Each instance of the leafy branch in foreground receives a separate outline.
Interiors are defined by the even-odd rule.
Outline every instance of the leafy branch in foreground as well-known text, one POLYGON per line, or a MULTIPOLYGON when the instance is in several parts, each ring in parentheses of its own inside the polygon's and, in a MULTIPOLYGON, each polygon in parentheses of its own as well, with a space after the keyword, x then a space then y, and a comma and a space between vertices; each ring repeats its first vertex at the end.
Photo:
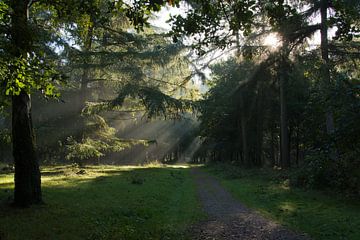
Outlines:
POLYGON ((28 54, 28 57, 22 57, 16 58, 9 60, 0 60, 0 84, 3 86, 1 94, 8 96, 17 96, 23 91, 29 94, 34 90, 39 90, 46 97, 59 97, 59 93, 54 85, 60 84, 63 80, 63 76, 56 70, 54 66, 46 63, 44 61, 34 54, 28 54))

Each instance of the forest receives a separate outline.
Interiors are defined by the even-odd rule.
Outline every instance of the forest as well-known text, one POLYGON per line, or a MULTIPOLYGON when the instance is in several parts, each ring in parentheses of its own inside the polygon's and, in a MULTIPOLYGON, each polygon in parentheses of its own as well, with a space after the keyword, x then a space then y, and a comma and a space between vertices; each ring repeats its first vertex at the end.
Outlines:
POLYGON ((305 239, 360 239, 360 2, 355 0, 31 0, 0 0, 0 240, 25 239, 184 239, 305 239))

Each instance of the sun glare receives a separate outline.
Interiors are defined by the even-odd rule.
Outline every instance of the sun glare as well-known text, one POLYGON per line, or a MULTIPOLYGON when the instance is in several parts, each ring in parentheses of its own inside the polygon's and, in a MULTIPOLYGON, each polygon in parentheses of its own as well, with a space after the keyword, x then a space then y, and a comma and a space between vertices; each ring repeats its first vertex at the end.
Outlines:
POLYGON ((276 33, 271 33, 269 34, 263 39, 263 43, 264 45, 269 47, 273 49, 279 48, 281 46, 282 42, 280 36, 276 33))

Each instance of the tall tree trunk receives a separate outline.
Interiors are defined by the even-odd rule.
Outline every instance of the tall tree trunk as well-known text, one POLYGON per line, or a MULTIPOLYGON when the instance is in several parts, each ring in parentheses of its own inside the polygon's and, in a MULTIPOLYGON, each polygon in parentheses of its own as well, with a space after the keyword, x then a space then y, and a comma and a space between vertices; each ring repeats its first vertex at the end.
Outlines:
POLYGON ((3 162, 4 160, 4 151, 5 149, 3 147, 3 143, 0 143, 0 161, 3 162))
MULTIPOLYGON (((321 48, 322 64, 323 86, 325 92, 325 96, 327 99, 331 97, 330 94, 331 83, 330 68, 329 70, 330 64, 329 58, 328 43, 328 24, 327 13, 329 6, 329 0, 321 0, 320 12, 321 14, 321 48)), ((325 115, 326 119, 326 130, 328 135, 331 136, 335 131, 335 127, 333 111, 331 105, 327 103, 325 115)), ((329 154, 329 158, 333 160, 337 159, 337 150, 332 147, 329 154)))
POLYGON ((247 131, 247 118, 245 112, 245 108, 243 92, 241 90, 240 95, 241 93, 240 100, 240 107, 241 111, 240 118, 241 139, 243 156, 243 163, 247 166, 249 167, 251 164, 249 158, 248 140, 247 131))
MULTIPOLYGON (((243 162, 246 166, 250 166, 251 164, 249 158, 248 140, 247 131, 247 119, 245 107, 244 98, 244 91, 240 89, 240 93, 239 103, 241 112, 240 117, 240 122, 241 138, 243 157, 243 162)), ((241 60, 241 53, 240 40, 239 33, 236 31, 234 34, 236 35, 236 39, 238 59, 239 63, 241 60)))
MULTIPOLYGON (((25 207, 33 204, 42 202, 41 185, 41 179, 38 161, 35 151, 35 141, 31 115, 31 102, 30 95, 23 91, 21 91, 19 95, 12 97, 12 136, 13 152, 15 167, 15 176, 14 205, 16 206, 25 207)), ((25 0, 13 0, 11 6, 13 10, 11 17, 12 22, 11 33, 14 57, 26 57, 27 53, 31 51, 31 34, 28 25, 28 15, 29 1, 25 0)))
POLYGON ((13 152, 15 167, 15 180, 14 203, 17 206, 23 207, 42 202, 41 185, 41 179, 39 167, 35 149, 35 141, 31 116, 31 104, 30 97, 26 92, 21 92, 19 96, 13 96, 12 101, 12 127, 13 152))
MULTIPOLYGON (((83 74, 81 78, 81 86, 80 88, 81 93, 80 105, 82 110, 85 106, 85 103, 87 99, 88 91, 87 86, 89 82, 90 78, 90 70, 88 66, 89 62, 88 59, 87 61, 88 56, 85 56, 84 65, 83 74)), ((84 43, 84 49, 87 55, 90 51, 92 46, 93 32, 93 27, 92 25, 88 27, 87 32, 88 30, 84 43)))
MULTIPOLYGON (((321 53, 323 64, 322 62, 323 78, 323 82, 325 90, 325 94, 329 96, 329 93, 328 88, 329 90, 331 84, 331 80, 329 66, 328 40, 328 35, 327 12, 329 5, 329 0, 321 0, 321 6, 320 10, 321 14, 321 53)), ((329 135, 333 134, 335 130, 333 113, 331 107, 329 106, 326 110, 326 128, 327 132, 329 135)))
POLYGON ((254 155, 255 155, 255 159, 257 166, 262 166, 263 164, 263 153, 262 155, 263 149, 263 135, 264 137, 263 120, 264 115, 263 106, 264 106, 263 101, 263 85, 261 81, 259 85, 258 83, 258 92, 256 102, 256 149, 254 155))
POLYGON ((300 128, 298 125, 296 128, 296 166, 299 167, 299 162, 300 146, 300 135, 299 137, 300 128))
MULTIPOLYGON (((84 56, 83 63, 83 72, 80 81, 80 87, 79 100, 77 105, 80 117, 77 120, 76 124, 76 128, 79 129, 79 130, 75 137, 77 141, 81 142, 85 137, 86 129, 85 121, 85 117, 81 115, 83 110, 86 106, 86 102, 88 99, 88 85, 90 78, 90 73, 91 75, 90 69, 88 65, 89 64, 88 55, 90 51, 92 46, 93 31, 93 27, 92 25, 87 28, 87 33, 84 40, 84 44, 83 49, 86 55, 84 56)), ((84 164, 80 161, 78 161, 78 164, 80 165, 84 164)))
POLYGON ((279 75, 280 89, 280 134, 280 149, 281 157, 280 155, 281 167, 284 168, 289 168, 290 166, 290 155, 289 140, 288 121, 286 103, 285 91, 285 87, 286 83, 285 82, 287 77, 285 72, 284 65, 285 63, 284 56, 282 56, 279 75))
POLYGON ((275 137, 275 130, 273 126, 270 131, 272 132, 270 132, 271 136, 270 134, 271 139, 270 148, 270 165, 271 167, 275 167, 276 165, 277 160, 276 155, 276 143, 277 145, 276 141, 277 141, 275 137))

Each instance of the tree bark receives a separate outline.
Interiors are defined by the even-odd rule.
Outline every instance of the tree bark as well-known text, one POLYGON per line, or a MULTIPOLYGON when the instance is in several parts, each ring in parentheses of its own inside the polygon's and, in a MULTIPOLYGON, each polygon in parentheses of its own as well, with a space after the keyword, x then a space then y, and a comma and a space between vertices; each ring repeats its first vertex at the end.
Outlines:
POLYGON ((13 152, 15 167, 15 180, 14 203, 17 206, 24 207, 42 202, 41 183, 41 179, 39 167, 35 149, 35 141, 31 117, 31 104, 30 97, 26 92, 21 92, 19 96, 13 96, 12 101, 12 124, 13 152))
MULTIPOLYGON (((248 139, 247 132, 247 119, 245 107, 244 98, 244 91, 240 89, 239 104, 241 113, 240 114, 240 122, 241 138, 243 158, 242 159, 244 164, 249 167, 251 165, 249 157, 248 139)), ((236 39, 238 60, 240 61, 241 57, 241 52, 240 41, 239 32, 235 31, 236 39)))
POLYGON ((271 129, 270 135, 271 136, 270 151, 270 162, 271 160, 270 165, 271 167, 275 167, 276 165, 277 160, 276 155, 276 145, 275 147, 277 141, 275 137, 275 130, 273 126, 271 129))
MULTIPOLYGON (((87 99, 88 93, 88 89, 87 85, 88 85, 90 78, 90 70, 88 66, 89 62, 87 58, 89 57, 85 56, 84 63, 83 76, 82 74, 81 81, 80 91, 81 96, 80 103, 81 110, 85 107, 85 103, 87 99)), ((87 54, 89 53, 92 47, 93 33, 93 26, 89 26, 87 30, 88 31, 84 42, 84 49, 87 54)))
POLYGON ((296 166, 299 167, 299 162, 300 146, 300 135, 299 137, 300 128, 298 125, 296 128, 296 166))
POLYGON ((281 146, 280 144, 281 157, 280 155, 281 161, 281 167, 284 168, 289 168, 290 166, 290 159, 289 138, 288 121, 286 103, 285 88, 286 82, 285 84, 286 78, 284 68, 285 61, 286 60, 282 59, 280 65, 279 79, 280 85, 280 125, 281 131, 280 138, 281 146))
MULTIPOLYGON (((23 207, 42 202, 41 185, 41 179, 38 161, 35 150, 35 141, 31 115, 31 102, 30 95, 23 91, 21 91, 19 95, 12 97, 12 138, 13 152, 15 167, 15 176, 14 205, 16 206, 23 207)), ((13 49, 13 57, 25 57, 31 51, 31 35, 28 26, 28 13, 29 1, 25 0, 16 0, 11 2, 13 11, 11 17, 12 21, 11 32, 11 38, 13 49)))
POLYGON ((248 140, 247 131, 247 120, 245 112, 246 112, 245 109, 243 93, 241 91, 240 100, 240 107, 241 111, 240 116, 240 124, 242 145, 243 159, 244 164, 249 167, 251 164, 249 158, 248 140))
MULTIPOLYGON (((329 65, 328 40, 328 31, 327 16, 327 12, 329 5, 329 1, 327 0, 321 0, 321 5, 320 9, 321 15, 321 53, 323 64, 322 62, 323 78, 324 87, 326 91, 325 94, 329 96, 329 92, 328 90, 330 86, 331 82, 331 79, 329 65)), ((331 108, 329 105, 326 110, 326 128, 327 132, 329 135, 333 134, 335 130, 333 113, 331 108)))
POLYGON ((263 101, 263 86, 262 82, 259 83, 257 87, 258 87, 258 92, 256 102, 256 146, 254 156, 255 154, 255 161, 257 166, 259 166, 259 167, 263 165, 263 143, 264 131, 263 126, 264 122, 263 119, 264 115, 263 106, 264 106, 263 101))
MULTIPOLYGON (((328 44, 328 24, 327 13, 329 6, 329 0, 321 0, 320 12, 321 14, 321 49, 322 63, 323 85, 326 99, 330 99, 331 78, 330 71, 329 51, 328 44)), ((333 135, 335 131, 335 127, 333 111, 331 105, 326 103, 326 110, 325 114, 326 122, 326 131, 329 136, 333 135)), ((336 148, 331 147, 329 155, 329 159, 336 160, 338 157, 336 148)))

